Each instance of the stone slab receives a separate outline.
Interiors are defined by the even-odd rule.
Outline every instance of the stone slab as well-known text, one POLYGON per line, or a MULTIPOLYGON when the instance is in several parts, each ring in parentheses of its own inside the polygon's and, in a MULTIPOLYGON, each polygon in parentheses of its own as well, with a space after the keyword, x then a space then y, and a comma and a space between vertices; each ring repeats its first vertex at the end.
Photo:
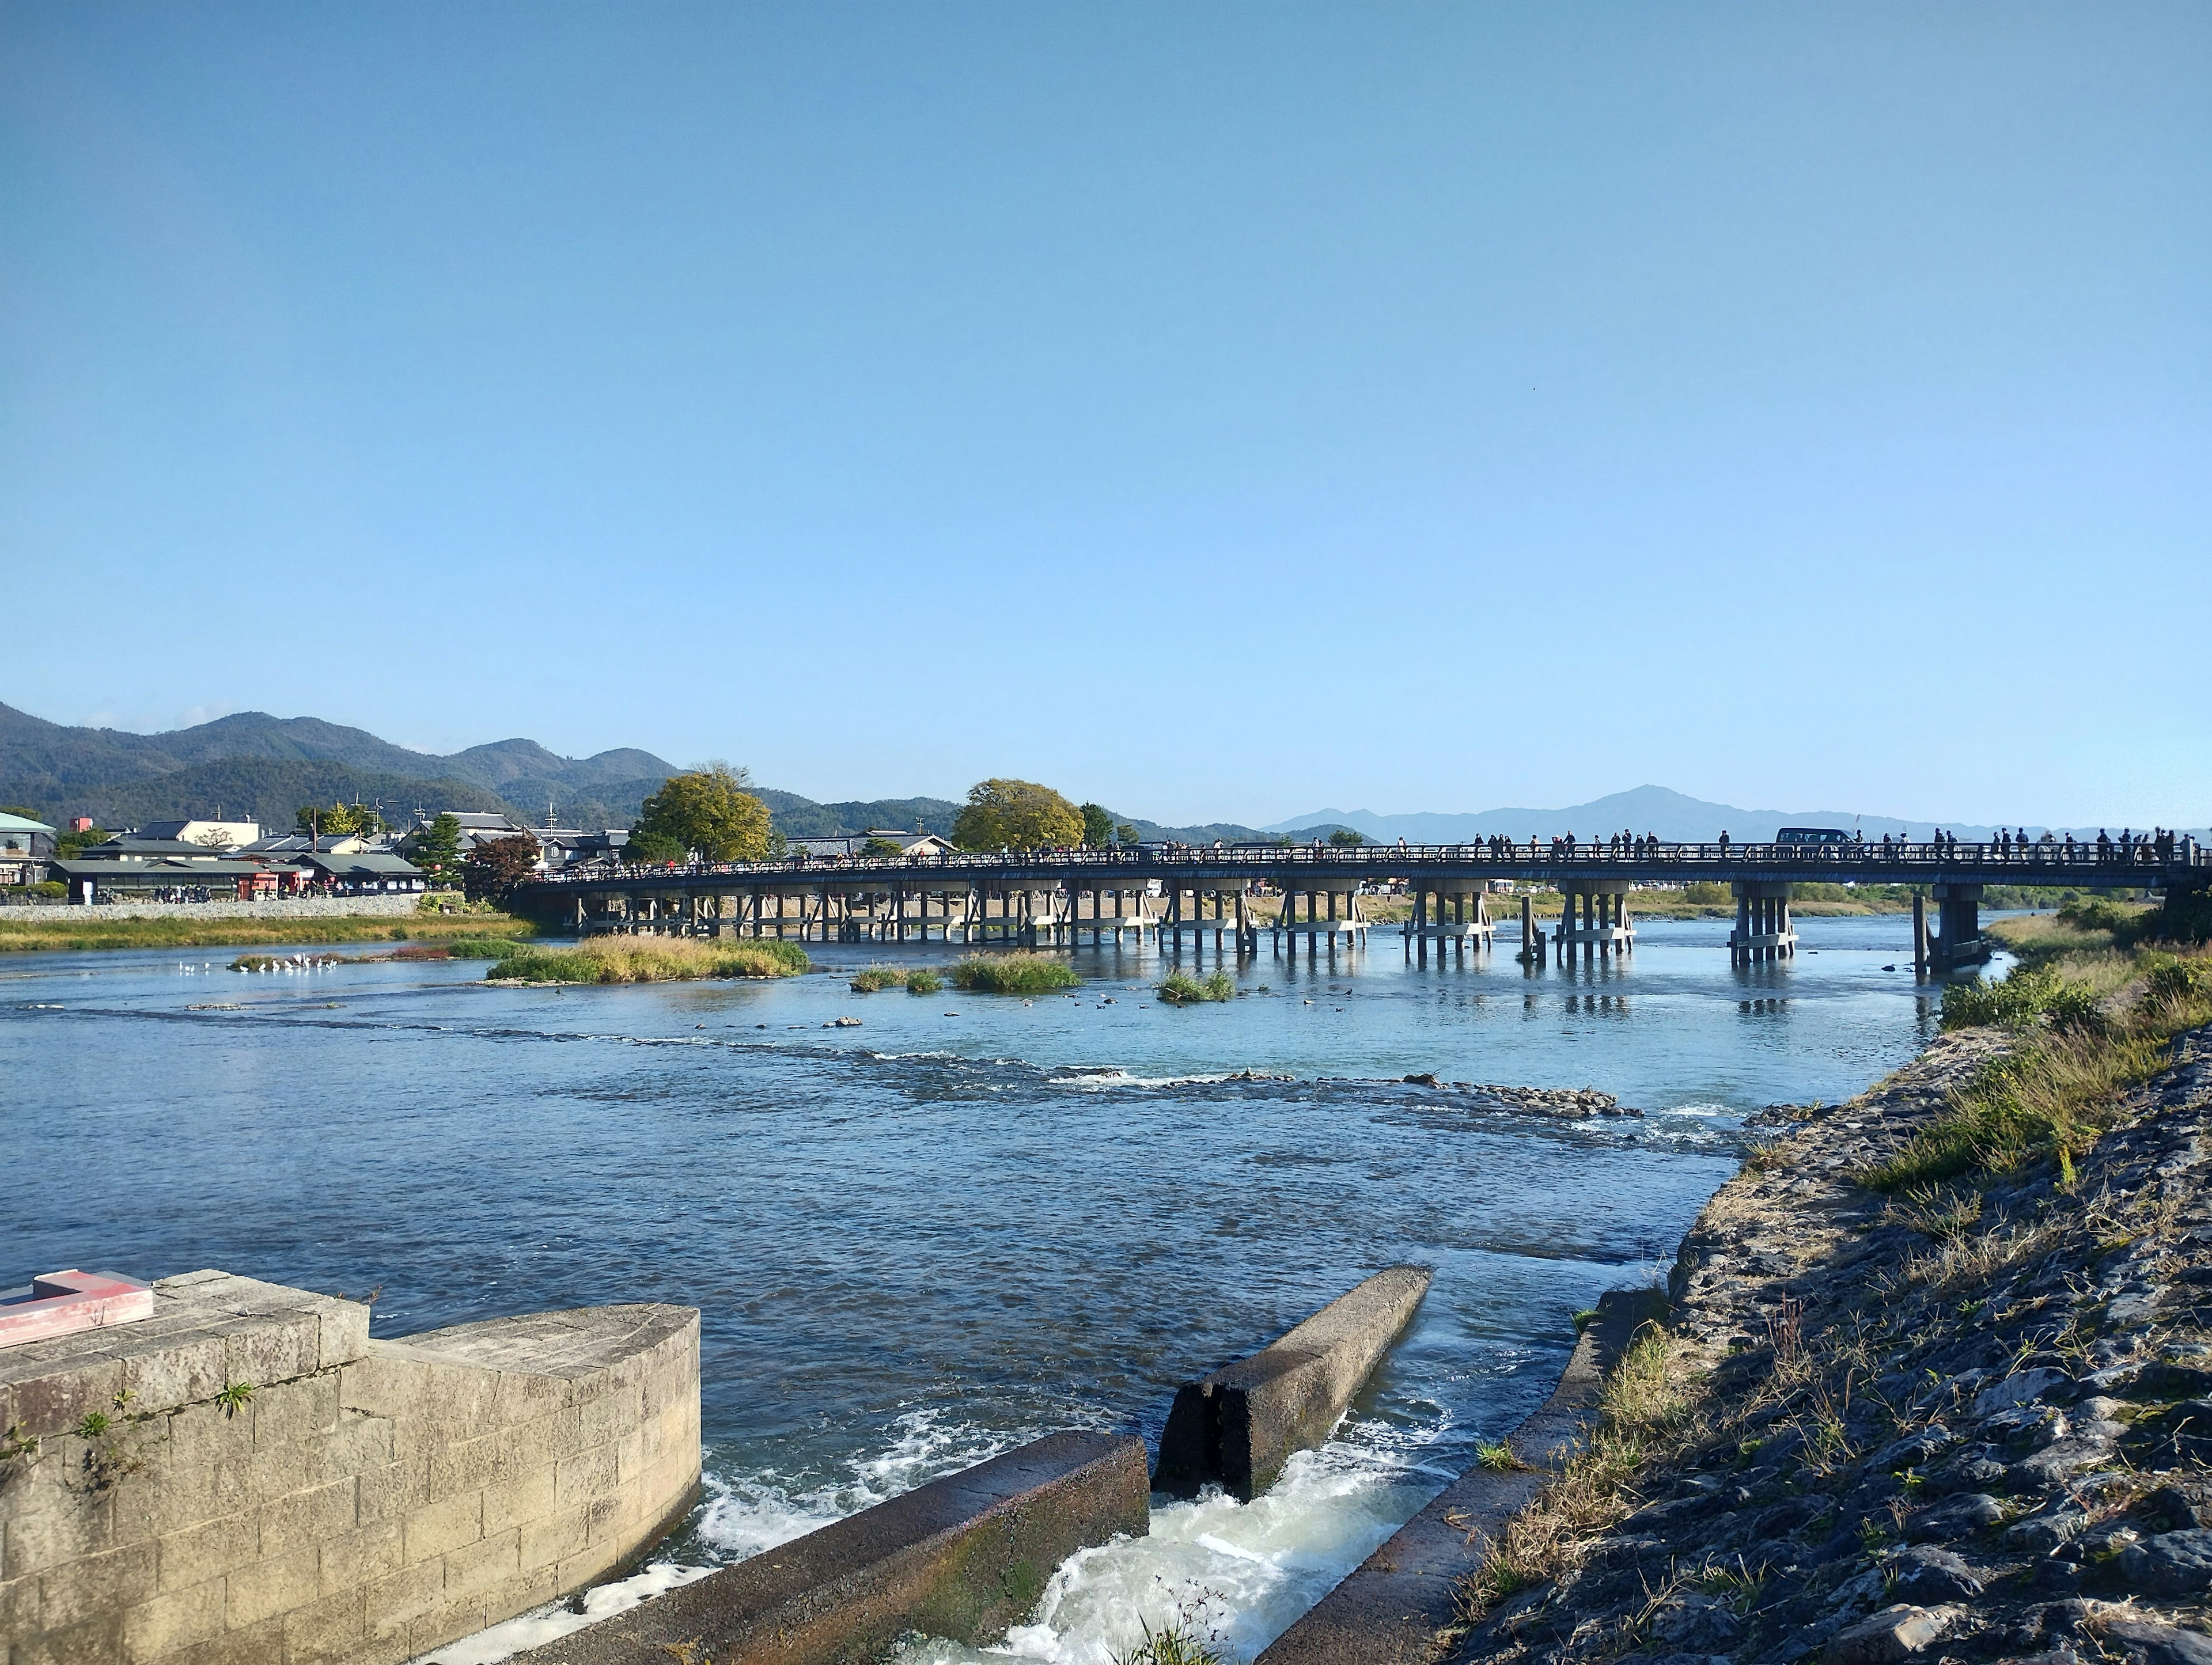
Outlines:
POLYGON ((1601 1298, 1597 1316, 1582 1334, 1553 1394, 1505 1441, 1525 1468, 1501 1471, 1474 1468, 1426 1506, 1263 1652, 1254 1665, 1424 1665, 1434 1656, 1437 1633, 1455 1620, 1454 1586, 1480 1566, 1489 1541, 1534 1495, 1583 1439, 1596 1412, 1604 1379, 1639 1328, 1662 1310, 1650 1291, 1612 1291, 1601 1298))
POLYGON ((0 1292, 0 1347, 137 1322, 153 1316, 155 1298, 150 1285, 111 1273, 88 1273, 71 1268, 38 1277, 25 1290, 0 1292))
POLYGON ((914 1631, 979 1645, 994 1641, 1033 1610, 1055 1567, 1076 1550, 1150 1529, 1144 1443, 1135 1437, 1074 1431, 1051 1435, 710 1575, 514 1659, 510 1665, 666 1665, 672 1650, 691 1645, 720 1665, 856 1665, 878 1657, 901 1634, 914 1631))
POLYGON ((1188 1497, 1212 1482, 1246 1502, 1272 1486, 1291 1453, 1322 1444, 1382 1357, 1404 1329, 1430 1285, 1432 1273, 1425 1268, 1396 1266, 1370 1278, 1256 1354, 1179 1389, 1163 1435, 1152 1484, 1161 1491, 1188 1497))

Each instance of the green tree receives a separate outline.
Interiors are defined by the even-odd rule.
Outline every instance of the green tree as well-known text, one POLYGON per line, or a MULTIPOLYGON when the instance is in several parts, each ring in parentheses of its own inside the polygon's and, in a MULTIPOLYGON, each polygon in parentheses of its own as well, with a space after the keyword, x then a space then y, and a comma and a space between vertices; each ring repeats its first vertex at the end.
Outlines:
POLYGON ((1080 811, 1057 791, 1036 783, 995 777, 970 787, 967 803, 954 823, 952 842, 968 850, 1029 849, 1076 845, 1085 837, 1085 819, 1080 811))
POLYGON ((1353 829, 1339 826, 1328 835, 1328 842, 1332 846, 1339 848, 1353 848, 1364 846, 1367 842, 1364 835, 1353 829))
POLYGON ((457 818, 452 813, 442 813, 415 839, 409 855, 434 888, 448 888, 462 880, 462 868, 459 848, 460 828, 457 818))
POLYGON ((468 898, 504 903, 516 886, 532 877, 540 854, 540 846, 535 837, 526 833, 477 843, 462 862, 463 885, 468 898))
POLYGON ((880 837, 871 837, 861 846, 860 855, 871 858, 892 858, 900 856, 904 853, 902 846, 890 840, 880 837))
POLYGON ((1116 840, 1124 844, 1135 844, 1139 841, 1137 829, 1131 823, 1124 822, 1117 824, 1115 830, 1116 840))
POLYGON ((672 777, 644 802, 628 847, 638 858, 649 860, 676 859, 690 851, 714 861, 762 860, 770 853, 772 836, 769 811, 762 800, 744 789, 750 783, 746 772, 717 762, 702 769, 672 777))
POLYGON ((82 831, 66 831, 59 834, 56 841, 55 857, 60 860, 76 859, 85 848, 104 842, 113 835, 96 826, 82 831))
POLYGON ((1097 848, 1113 841, 1116 825, 1109 811, 1096 803, 1087 802, 1079 807, 1083 821, 1083 843, 1097 848))
POLYGON ((375 811, 365 805, 338 803, 325 808, 311 805, 299 807, 295 817, 298 831, 306 832, 314 831, 325 838, 372 835, 381 830, 384 824, 375 811))

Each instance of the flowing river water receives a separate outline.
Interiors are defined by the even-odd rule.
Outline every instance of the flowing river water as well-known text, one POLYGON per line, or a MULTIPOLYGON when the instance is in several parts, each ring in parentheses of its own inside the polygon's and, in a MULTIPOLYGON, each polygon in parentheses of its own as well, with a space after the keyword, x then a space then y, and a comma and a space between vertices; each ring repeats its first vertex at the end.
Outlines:
MULTIPOLYGON (((227 970, 235 950, 24 956, 0 963, 0 1050, 16 1148, 0 1176, 10 1277, 76 1264, 155 1278, 205 1266, 375 1301, 377 1335, 564 1305, 652 1299, 702 1309, 706 1486, 701 1506, 643 1573, 571 1605, 603 1612, 1060 1427, 1137 1430, 1156 1443, 1176 1383, 1255 1350, 1374 1270, 1401 1261, 1437 1269, 1426 1303, 1333 1441, 1255 1502, 1160 1503, 1150 1538, 1085 1553, 1060 1571, 1038 1617, 988 1654, 918 1638, 902 1650, 910 1665, 1014 1657, 1101 1665, 1137 1631, 1199 1601, 1233 1657, 1248 1659, 1548 1393, 1573 1339, 1569 1316, 1607 1288, 1654 1279, 1709 1194, 1735 1169, 1741 1117, 1766 1103, 1847 1097, 1912 1055, 1933 1028, 1933 1000, 1911 979, 1907 918, 1806 919, 1794 963, 1732 969, 1723 921, 1646 922, 1625 962, 1524 973, 1508 936, 1492 957, 1409 964, 1394 931, 1315 964, 1262 955, 1237 975, 1243 997, 1220 1006, 1163 1007, 1155 954, 1078 950, 1079 998, 851 993, 844 972, 893 957, 879 949, 815 950, 827 972, 786 981, 551 990, 483 987, 482 963, 362 963, 256 975, 227 970), (1571 1121, 1508 1113, 1401 1079, 1429 1072, 1446 1081, 1601 1088, 1644 1115, 1571 1121)), ((532 1615, 428 1656, 453 1665, 494 1660, 580 1621, 567 1611, 532 1615)))

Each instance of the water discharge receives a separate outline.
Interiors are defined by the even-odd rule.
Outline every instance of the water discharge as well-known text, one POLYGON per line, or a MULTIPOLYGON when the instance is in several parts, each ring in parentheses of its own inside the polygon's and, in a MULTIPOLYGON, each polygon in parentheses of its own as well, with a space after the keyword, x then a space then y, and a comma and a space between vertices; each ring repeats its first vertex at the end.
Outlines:
POLYGON ((484 988, 479 965, 346 963, 292 975, 228 975, 228 955, 22 956, 1 969, 0 1069, 39 1108, 39 1160, 0 1173, 17 1272, 76 1264, 158 1276, 207 1266, 364 1297, 380 1336, 549 1306, 661 1299, 702 1308, 706 1491, 699 1509, 644 1573, 430 1656, 476 1665, 1057 1428, 1158 1431, 1176 1382, 1250 1352, 1381 1266, 1407 1261, 1437 1268, 1425 1306, 1333 1441, 1254 1504, 1160 1502, 1151 1537, 1085 1553, 1060 1569, 1038 1614, 988 1654, 917 1638, 906 1665, 1004 1657, 1097 1662, 1185 1604, 1247 1659, 1549 1391, 1572 1336, 1567 1316, 1609 1286, 1649 1279, 1734 1159, 1740 1118, 1764 1103, 1848 1096, 1912 1054, 1932 1020, 1910 976, 1906 921, 1801 921, 1807 951, 1784 966, 1731 969, 1722 923, 1650 924, 1626 965, 1525 973, 1510 959, 1408 966, 1391 937, 1316 967, 1264 957, 1238 974, 1243 999, 1195 1009, 1160 1006, 1153 957, 1081 951, 1079 998, 855 994, 834 974, 780 983, 544 990, 484 988), (1451 1082, 1602 1088, 1644 1116, 1565 1122, 1489 1106, 1451 1082))

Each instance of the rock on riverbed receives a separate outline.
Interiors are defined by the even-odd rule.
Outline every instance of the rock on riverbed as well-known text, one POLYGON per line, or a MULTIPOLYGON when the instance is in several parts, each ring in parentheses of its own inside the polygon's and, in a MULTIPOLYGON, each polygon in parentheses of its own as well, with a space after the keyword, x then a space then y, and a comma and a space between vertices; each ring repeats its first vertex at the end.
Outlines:
POLYGON ((1638 1660, 1677 1665, 1893 1665, 1905 1661, 2136 1662, 2136 1665, 2212 1665, 2212 1047, 2204 1030, 2183 1038, 2171 1068, 2138 1091, 2065 1190, 2049 1167, 1890 1200, 1853 1181, 1941 1110, 1947 1091, 2005 1044, 2000 1036, 1971 1030, 1945 1037, 1875 1092, 1838 1109, 1796 1112, 1783 1133, 1713 1199, 1683 1244, 1672 1282, 1679 1364, 1698 1403, 1684 1447, 1639 1474, 1638 1507, 1583 1541, 1558 1580, 1516 1593, 1461 1636, 1444 1656, 1462 1665, 1638 1660))
POLYGON ((1456 1094, 1521 1112, 1576 1118, 1599 1115, 1641 1116, 1642 1110, 1621 1107, 1613 1096, 1594 1089, 1565 1090, 1443 1080, 1431 1073, 1402 1077, 1402 1084, 1456 1094))

